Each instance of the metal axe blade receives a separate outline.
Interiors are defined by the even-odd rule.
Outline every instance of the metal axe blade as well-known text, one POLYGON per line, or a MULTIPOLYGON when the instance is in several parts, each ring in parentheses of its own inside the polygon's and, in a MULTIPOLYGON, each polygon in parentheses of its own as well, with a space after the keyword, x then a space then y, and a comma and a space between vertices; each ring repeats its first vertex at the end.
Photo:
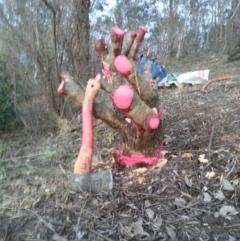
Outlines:
POLYGON ((112 173, 110 169, 106 170, 105 170, 93 173, 85 173, 81 174, 71 173, 68 174, 68 179, 70 186, 71 189, 75 191, 79 191, 95 193, 104 192, 108 192, 112 190, 113 186, 113 178, 112 173))

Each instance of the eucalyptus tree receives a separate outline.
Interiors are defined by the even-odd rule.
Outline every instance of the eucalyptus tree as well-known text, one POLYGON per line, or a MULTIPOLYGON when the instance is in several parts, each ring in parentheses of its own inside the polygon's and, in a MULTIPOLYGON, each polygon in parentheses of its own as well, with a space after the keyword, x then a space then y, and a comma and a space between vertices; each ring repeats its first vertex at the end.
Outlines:
MULTIPOLYGON (((62 0, 9 0, 1 4, 0 13, 2 44, 13 50, 11 54, 18 60, 19 66, 23 66, 28 74, 23 85, 28 86, 30 81, 34 90, 40 90, 42 95, 46 96, 49 110, 54 115, 62 115, 63 100, 57 95, 56 90, 59 83, 59 76, 60 70, 64 69, 69 70, 77 76, 81 75, 90 76, 89 64, 89 36, 90 26, 89 22, 90 0, 75 0, 67 2, 62 0), (16 52, 16 45, 18 50, 16 52)), ((28 88, 25 92, 31 92, 28 88)))

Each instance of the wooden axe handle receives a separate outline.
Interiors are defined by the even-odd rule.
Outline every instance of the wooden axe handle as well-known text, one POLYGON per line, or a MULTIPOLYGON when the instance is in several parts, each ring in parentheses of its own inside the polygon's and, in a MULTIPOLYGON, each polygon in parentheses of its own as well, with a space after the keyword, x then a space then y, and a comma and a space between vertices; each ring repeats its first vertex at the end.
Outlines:
POLYGON ((99 75, 98 77, 97 75, 95 79, 90 79, 87 84, 83 101, 82 112, 82 141, 79 153, 76 161, 74 167, 74 173, 89 173, 91 170, 92 160, 93 138, 93 120, 92 113, 93 103, 96 96, 100 89, 99 75))

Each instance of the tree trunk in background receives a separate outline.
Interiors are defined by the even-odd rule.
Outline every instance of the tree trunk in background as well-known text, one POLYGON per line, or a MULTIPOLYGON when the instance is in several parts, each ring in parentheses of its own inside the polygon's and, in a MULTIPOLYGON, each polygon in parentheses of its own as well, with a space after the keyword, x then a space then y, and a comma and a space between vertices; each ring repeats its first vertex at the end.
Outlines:
POLYGON ((169 56, 172 57, 174 56, 173 45, 174 47, 174 21, 173 4, 173 0, 169 0, 169 35, 168 50, 169 56))
POLYGON ((224 46, 222 52, 225 52, 228 44, 228 35, 230 35, 230 33, 229 29, 231 26, 233 20, 240 7, 240 2, 239 0, 237 4, 237 1, 233 1, 232 4, 232 14, 227 21, 227 24, 225 30, 224 42, 224 46))
POLYGON ((50 3, 46 0, 42 0, 48 9, 52 14, 51 27, 51 38, 53 53, 53 63, 51 63, 51 58, 49 55, 48 60, 50 61, 46 61, 50 64, 48 67, 48 72, 46 76, 48 84, 48 91, 47 98, 50 109, 50 111, 57 115, 65 116, 64 108, 62 112, 62 108, 63 104, 64 103, 62 99, 58 98, 60 97, 56 95, 56 93, 55 89, 59 82, 59 67, 62 67, 58 64, 57 43, 57 27, 58 27, 56 18, 57 13, 52 4, 50 3))
POLYGON ((181 33, 178 45, 178 49, 177 51, 176 58, 179 59, 181 55, 182 51, 183 42, 185 37, 186 31, 187 21, 188 21, 191 14, 191 11, 190 0, 186 3, 186 16, 183 27, 181 33))
MULTIPOLYGON (((34 0, 22 1, 18 0, 11 0, 5 2, 0 10, 0 19, 3 26, 2 36, 7 35, 5 42, 6 45, 12 45, 11 50, 17 45, 20 53, 16 58, 18 57, 20 69, 22 65, 32 73, 25 82, 31 82, 33 91, 28 89, 29 98, 35 98, 37 94, 45 95, 50 114, 54 116, 66 116, 63 100, 57 93, 56 89, 59 84, 59 69, 63 69, 70 70, 78 79, 87 80, 90 74, 89 69, 89 45, 90 25, 89 20, 90 0, 73 0, 68 2, 61 0, 57 2, 49 0, 34 1, 34 0)), ((26 75, 22 78, 26 79, 26 75)))
POLYGON ((74 72, 75 72, 78 79, 82 79, 86 80, 90 77, 91 73, 91 71, 89 68, 89 57, 90 59, 89 50, 89 45, 90 27, 89 18, 90 4, 90 0, 81 0, 75 2, 76 6, 76 16, 75 20, 76 26, 75 24, 76 32, 74 38, 74 40, 75 46, 73 46, 74 50, 74 72))

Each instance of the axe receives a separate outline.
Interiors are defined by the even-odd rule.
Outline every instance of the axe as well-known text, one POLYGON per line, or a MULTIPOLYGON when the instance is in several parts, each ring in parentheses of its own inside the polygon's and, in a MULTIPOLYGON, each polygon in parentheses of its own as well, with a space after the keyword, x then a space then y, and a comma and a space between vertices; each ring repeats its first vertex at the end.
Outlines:
POLYGON ((95 78, 88 81, 84 96, 82 110, 82 141, 79 153, 76 161, 74 167, 74 172, 68 174, 68 178, 71 189, 78 191, 97 193, 102 191, 107 192, 111 191, 113 184, 113 180, 112 173, 110 169, 97 172, 91 172, 92 159, 93 143, 93 118, 92 113, 93 103, 96 96, 100 89, 100 79, 101 77, 99 73, 95 78))

